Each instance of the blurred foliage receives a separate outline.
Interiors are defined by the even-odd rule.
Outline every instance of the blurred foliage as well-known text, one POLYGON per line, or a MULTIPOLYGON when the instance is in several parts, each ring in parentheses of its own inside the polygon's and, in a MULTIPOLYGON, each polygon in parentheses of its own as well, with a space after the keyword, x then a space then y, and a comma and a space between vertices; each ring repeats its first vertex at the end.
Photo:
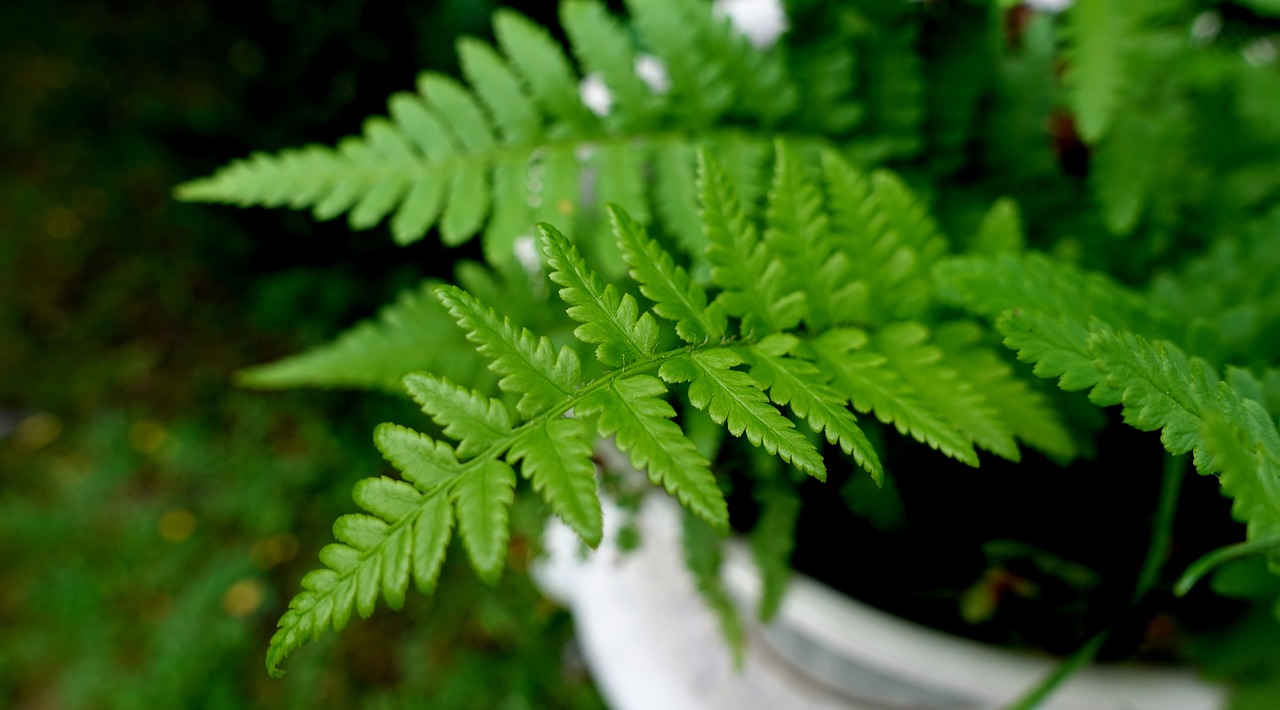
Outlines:
MULTIPOLYGON (((410 601, 407 620, 379 615, 297 659, 285 681, 271 681, 261 672, 262 650, 291 590, 334 516, 348 507, 351 483, 378 471, 368 434, 373 422, 410 413, 397 400, 324 393, 261 396, 233 392, 230 372, 328 338, 409 284, 451 268, 429 245, 402 251, 383 239, 351 240, 344 228, 288 214, 212 212, 171 202, 172 185, 250 147, 275 147, 301 136, 324 142, 350 130, 423 67, 452 70, 453 47, 432 38, 486 33, 490 3, 464 0, 396 5, 349 1, 270 0, 247 14, 200 2, 12 2, 0 13, 0 358, 0 706, 18 708, 442 707, 453 708, 598 707, 600 702, 573 656, 569 620, 516 574, 493 590, 448 564, 442 594, 410 601)), ((541 510, 521 512, 512 558, 528 562, 541 510)))

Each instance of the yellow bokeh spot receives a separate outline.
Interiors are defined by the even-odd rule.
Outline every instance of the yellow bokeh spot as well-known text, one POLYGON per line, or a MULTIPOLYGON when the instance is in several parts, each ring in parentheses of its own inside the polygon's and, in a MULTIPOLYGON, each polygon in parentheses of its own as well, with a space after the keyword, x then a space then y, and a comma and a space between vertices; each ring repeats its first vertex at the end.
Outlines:
POLYGON ((135 450, 146 455, 152 455, 158 452, 168 439, 169 434, 161 424, 153 420, 143 419, 133 424, 128 433, 129 442, 135 450))
POLYGON ((258 579, 246 578, 233 583, 225 592, 222 601, 225 611, 233 617, 240 618, 246 617, 256 611, 261 605, 265 597, 265 587, 258 579))
POLYGON ((83 229, 83 223, 80 217, 72 209, 60 206, 52 208, 45 213, 42 222, 43 229, 50 238, 61 240, 70 239, 80 235, 83 229))
POLYGON ((574 205, 572 201, 567 199, 561 199, 557 205, 557 209, 562 215, 569 216, 573 214, 574 210, 574 205))
POLYGON ((63 431, 63 423, 57 416, 47 413, 37 413, 27 417, 20 422, 14 432, 13 437, 14 443, 20 448, 28 450, 35 450, 48 445, 56 441, 63 431))
POLYGON ((167 512, 161 517, 159 524, 159 532, 162 538, 170 542, 177 543, 184 541, 194 533, 197 522, 195 516, 190 511, 183 509, 175 509, 167 512))
POLYGON ((296 537, 287 533, 281 533, 255 542, 251 547, 250 554, 255 565, 260 569, 267 570, 281 564, 292 560, 297 554, 299 545, 296 537))

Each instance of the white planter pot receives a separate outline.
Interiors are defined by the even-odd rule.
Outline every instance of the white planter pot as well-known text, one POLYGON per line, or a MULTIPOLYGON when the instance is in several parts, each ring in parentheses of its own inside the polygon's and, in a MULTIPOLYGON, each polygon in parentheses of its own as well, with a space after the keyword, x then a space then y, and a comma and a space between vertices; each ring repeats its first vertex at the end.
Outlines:
MULTIPOLYGON (((703 604, 682 562, 678 508, 668 497, 657 495, 648 498, 638 521, 643 541, 640 550, 624 554, 611 545, 622 513, 606 504, 606 543, 588 555, 571 531, 554 520, 547 532, 548 557, 534 571, 544 590, 572 608, 584 657, 604 697, 615 710, 817 710, 940 710, 997 708, 1017 698, 1055 667, 1051 660, 1001 650, 913 624, 874 609, 801 575, 794 578, 775 620, 765 627, 750 614, 759 587, 756 572, 744 548, 730 546, 723 581, 744 606, 749 638, 744 667, 736 672, 716 621, 703 604)), ((1214 710, 1225 707, 1225 690, 1199 682, 1189 671, 1175 669, 1096 667, 1074 674, 1042 707, 1048 710, 1214 710)))

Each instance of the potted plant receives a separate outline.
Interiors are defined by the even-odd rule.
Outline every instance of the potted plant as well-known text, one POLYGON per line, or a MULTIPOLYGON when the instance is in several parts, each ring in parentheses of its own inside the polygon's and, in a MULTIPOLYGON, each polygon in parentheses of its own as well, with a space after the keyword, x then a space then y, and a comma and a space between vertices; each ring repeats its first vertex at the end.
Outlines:
MULTIPOLYGON (((346 516, 282 619, 267 656, 272 673, 299 645, 384 601, 398 608, 410 584, 430 593, 454 529, 483 579, 501 575, 507 555, 510 505, 520 477, 589 548, 605 540, 601 492, 624 504, 635 496, 619 468, 635 467, 682 504, 685 560, 732 642, 743 632, 719 577, 722 537, 734 528, 748 536, 762 576, 758 610, 767 619, 782 601, 792 559, 801 570, 906 616, 979 637, 1071 655, 1066 669, 1133 652, 1196 661, 1207 675, 1234 683, 1236 707, 1273 707, 1280 671, 1275 614, 1280 541, 1279 223, 1268 202, 1280 188, 1276 47, 1268 34, 1272 4, 1080 0, 1060 14, 1012 2, 790 4, 784 16, 774 3, 634 0, 624 20, 593 0, 567 0, 559 7, 565 47, 545 29, 509 9, 495 13, 496 47, 467 37, 457 43, 464 81, 427 73, 356 138, 246 159, 178 189, 183 199, 311 208, 320 220, 345 214, 356 230, 386 223, 404 245, 436 233, 445 245, 480 244, 445 283, 432 280, 326 347, 243 373, 249 386, 403 386, 428 416, 410 427, 385 423, 374 442, 402 477, 362 480, 353 494, 363 512, 346 516), (626 466, 599 466, 602 438, 625 454, 626 466)), ((1028 691, 1027 707, 1049 692, 1064 671, 1028 691)))

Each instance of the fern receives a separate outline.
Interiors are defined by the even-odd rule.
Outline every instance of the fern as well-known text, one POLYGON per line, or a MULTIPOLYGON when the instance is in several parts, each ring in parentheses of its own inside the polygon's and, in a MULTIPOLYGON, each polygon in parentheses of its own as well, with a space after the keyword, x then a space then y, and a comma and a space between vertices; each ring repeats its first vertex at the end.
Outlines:
POLYGON ((1097 142, 1107 131, 1118 105, 1125 75, 1125 43, 1129 20, 1123 5, 1105 0, 1080 0, 1069 9, 1067 35, 1070 41, 1068 84, 1071 90, 1069 96, 1079 124, 1081 135, 1090 143, 1097 142))
POLYGON ((419 370, 431 370, 455 380, 485 386, 483 363, 473 357, 461 332, 454 331, 449 314, 430 293, 439 281, 426 280, 419 287, 403 292, 396 302, 383 308, 376 318, 358 324, 332 341, 300 354, 240 371, 236 378, 244 386, 270 389, 309 386, 366 388, 401 392, 400 381, 406 374, 419 370))
MULTIPOLYGON (((390 118, 369 119, 359 137, 346 138, 333 148, 314 145, 270 155, 259 153, 178 188, 180 199, 312 209, 317 220, 347 214, 352 229, 368 229, 389 217, 393 238, 403 245, 420 239, 435 225, 444 244, 459 245, 482 231, 490 263, 511 263, 513 243, 539 220, 570 225, 564 218, 595 207, 578 190, 585 172, 595 172, 601 202, 614 201, 642 220, 649 211, 643 176, 656 164, 665 182, 691 183, 693 163, 671 159, 699 143, 723 146, 727 163, 762 151, 769 139, 763 130, 786 124, 811 125, 822 116, 799 116, 800 94, 783 51, 757 52, 725 23, 717 21, 708 5, 690 0, 631 3, 632 26, 613 18, 597 0, 572 0, 563 4, 561 13, 578 67, 544 29, 513 11, 499 10, 493 18, 499 49, 469 38, 457 46, 467 86, 430 71, 419 78, 416 93, 399 93, 389 100, 390 118), (579 95, 580 76, 601 76, 614 99, 607 116, 596 116, 579 95), (671 90, 660 91, 646 85, 635 66, 640 55, 635 35, 666 69, 671 90), (719 118, 740 115, 758 129, 754 132, 721 127, 719 118)), ((688 224, 688 213, 659 209, 675 234, 688 224)), ((747 174, 730 169, 734 181, 747 174)))
POLYGON ((1072 269, 1050 269, 1043 259, 954 261, 939 271, 973 311, 989 315, 1002 305, 1009 308, 996 319, 1006 345, 1018 352, 1019 359, 1034 363, 1037 376, 1059 378, 1059 386, 1067 390, 1092 388, 1089 398, 1100 406, 1122 404, 1125 422, 1141 430, 1160 430, 1165 449, 1174 454, 1192 453, 1195 466, 1203 474, 1219 473, 1224 493, 1232 498, 1234 515, 1247 525, 1249 540, 1270 539, 1280 528, 1280 433, 1265 406, 1268 396, 1261 381, 1246 371, 1228 367, 1226 380, 1220 380, 1214 366, 1202 358, 1190 357, 1169 340, 1149 338, 1137 331, 1177 331, 1161 318, 1141 319, 1143 301, 1098 275, 1084 274, 1072 269), (1046 297, 1050 294, 1075 294, 1076 302, 1046 297))

